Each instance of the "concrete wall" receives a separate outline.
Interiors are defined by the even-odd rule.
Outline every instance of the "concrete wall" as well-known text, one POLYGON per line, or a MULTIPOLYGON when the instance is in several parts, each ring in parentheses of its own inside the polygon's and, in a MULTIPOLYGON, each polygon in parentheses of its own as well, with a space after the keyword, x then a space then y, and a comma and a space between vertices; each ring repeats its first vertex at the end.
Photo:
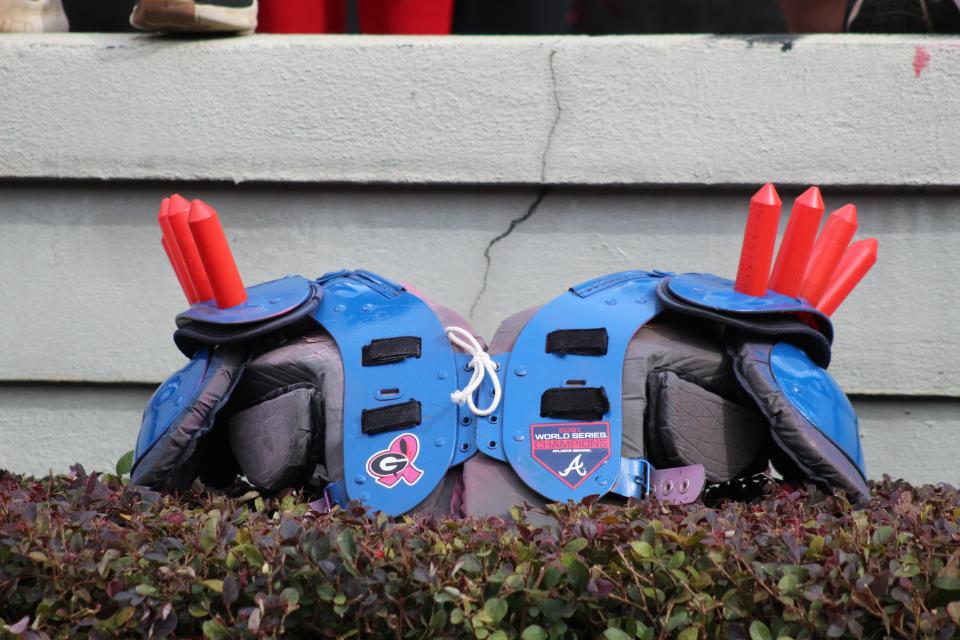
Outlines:
POLYGON ((290 273, 312 276, 343 266, 361 266, 404 280, 465 314, 489 337, 503 316, 555 295, 574 282, 627 267, 703 271, 734 275, 747 199, 761 182, 775 180, 786 203, 810 183, 821 183, 828 207, 857 203, 863 236, 880 238, 881 262, 835 317, 838 334, 832 371, 857 401, 871 476, 889 473, 919 481, 960 481, 960 342, 955 338, 960 202, 957 198, 960 40, 815 36, 791 41, 696 37, 509 39, 459 38, 260 37, 194 42, 144 36, 0 37, 0 409, 0 466, 33 473, 64 469, 74 460, 103 469, 132 446, 148 390, 183 362, 168 338, 183 301, 159 245, 154 215, 160 198, 174 191, 205 199, 220 210, 243 274, 250 283, 290 273))

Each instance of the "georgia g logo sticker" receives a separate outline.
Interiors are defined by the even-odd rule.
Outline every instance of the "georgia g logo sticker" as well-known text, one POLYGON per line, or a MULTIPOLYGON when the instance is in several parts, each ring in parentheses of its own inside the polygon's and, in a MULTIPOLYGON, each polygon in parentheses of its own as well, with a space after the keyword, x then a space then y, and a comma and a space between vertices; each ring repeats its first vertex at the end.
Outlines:
POLYGON ((424 473, 414 465, 419 452, 420 442, 415 434, 403 434, 398 436, 392 441, 387 449, 375 453, 367 460, 366 467, 368 474, 372 476, 379 485, 391 488, 401 481, 411 486, 417 483, 424 473))

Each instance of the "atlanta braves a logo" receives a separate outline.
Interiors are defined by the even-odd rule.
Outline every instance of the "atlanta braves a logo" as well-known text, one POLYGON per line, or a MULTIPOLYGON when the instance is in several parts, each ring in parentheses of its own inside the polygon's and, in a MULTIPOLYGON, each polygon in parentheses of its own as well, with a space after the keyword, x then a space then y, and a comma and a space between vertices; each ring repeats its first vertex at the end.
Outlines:
POLYGON ((571 461, 565 470, 559 472, 559 476, 565 477, 569 475, 573 472, 577 473, 581 477, 588 475, 581 460, 583 454, 577 454, 571 461))
POLYGON ((569 423, 539 423, 530 425, 531 457, 550 472, 558 480, 571 489, 577 489, 612 456, 610 423, 604 422, 571 422, 569 423))
POLYGON ((424 473, 414 465, 419 452, 420 443, 416 435, 410 434, 403 434, 395 437, 387 449, 377 452, 368 459, 366 466, 367 471, 375 480, 379 484, 388 488, 392 488, 402 481, 411 486, 417 483, 424 473))

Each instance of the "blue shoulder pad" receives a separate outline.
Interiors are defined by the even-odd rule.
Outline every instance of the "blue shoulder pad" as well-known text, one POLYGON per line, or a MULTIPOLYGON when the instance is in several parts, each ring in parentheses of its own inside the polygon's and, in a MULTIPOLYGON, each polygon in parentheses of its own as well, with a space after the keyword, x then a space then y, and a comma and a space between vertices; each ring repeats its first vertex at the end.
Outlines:
POLYGON ((605 494, 615 486, 621 469, 622 413, 622 368, 627 348, 636 331, 659 313, 661 308, 655 289, 665 272, 628 271, 598 278, 578 285, 542 307, 522 329, 511 352, 493 358, 501 365, 500 374, 504 390, 500 411, 479 422, 477 434, 478 449, 491 457, 507 461, 528 486, 552 501, 581 500, 588 495, 605 494))
POLYGON ((774 458, 774 464, 788 480, 810 480, 830 489, 839 489, 864 496, 869 494, 856 414, 848 399, 828 372, 816 364, 804 351, 789 343, 757 340, 736 345, 734 371, 743 388, 754 400, 759 410, 769 421, 773 443, 782 455, 774 458))
POLYGON ((733 281, 710 274, 700 273, 685 273, 667 278, 658 287, 658 296, 667 309, 685 315, 731 327, 740 333, 774 338, 795 344, 807 352, 816 363, 825 368, 829 365, 833 330, 832 324, 827 316, 809 304, 805 299, 786 296, 769 290, 763 296, 752 296, 735 291, 733 281))
MULTIPOLYGON (((189 363, 163 383, 153 395, 145 410, 135 450, 134 466, 130 476, 135 483, 156 488, 164 488, 194 450, 196 441, 212 428, 217 412, 226 403, 242 372, 246 357, 244 349, 234 348, 209 349, 203 348, 197 351, 189 363)), ((179 479, 188 484, 192 478, 179 479)))
POLYGON ((475 453, 473 415, 450 400, 462 376, 465 386, 467 357, 456 354, 434 312, 424 301, 405 290, 402 286, 367 271, 337 271, 317 280, 325 291, 314 318, 332 335, 340 350, 344 371, 343 439, 344 459, 343 493, 351 500, 359 500, 371 507, 391 515, 400 515, 417 506, 435 489, 450 468, 475 453))
POLYGON ((773 347, 770 356, 770 365, 774 378, 785 397, 807 420, 819 430, 854 463, 864 477, 866 474, 858 427, 858 419, 850 401, 830 374, 813 363, 803 351, 788 343, 779 343, 773 347))
POLYGON ((753 296, 736 291, 732 280, 705 273, 687 273, 674 276, 669 280, 668 286, 675 295, 692 303, 707 308, 738 313, 794 313, 803 312, 819 314, 805 299, 786 296, 768 289, 764 296, 753 296))

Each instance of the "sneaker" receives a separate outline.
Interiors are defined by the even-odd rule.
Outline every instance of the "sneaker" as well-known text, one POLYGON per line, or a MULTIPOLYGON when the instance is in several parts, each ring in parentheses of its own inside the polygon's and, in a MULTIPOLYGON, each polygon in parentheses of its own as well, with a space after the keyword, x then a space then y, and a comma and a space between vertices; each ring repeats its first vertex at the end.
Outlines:
POLYGON ((844 26, 846 32, 875 33, 960 33, 960 0, 849 0, 844 26))
POLYGON ((257 0, 139 0, 130 17, 130 23, 139 30, 165 32, 252 33, 257 27, 257 0))
POLYGON ((63 8, 61 0, 0 0, 0 32, 69 32, 69 23, 63 8))

